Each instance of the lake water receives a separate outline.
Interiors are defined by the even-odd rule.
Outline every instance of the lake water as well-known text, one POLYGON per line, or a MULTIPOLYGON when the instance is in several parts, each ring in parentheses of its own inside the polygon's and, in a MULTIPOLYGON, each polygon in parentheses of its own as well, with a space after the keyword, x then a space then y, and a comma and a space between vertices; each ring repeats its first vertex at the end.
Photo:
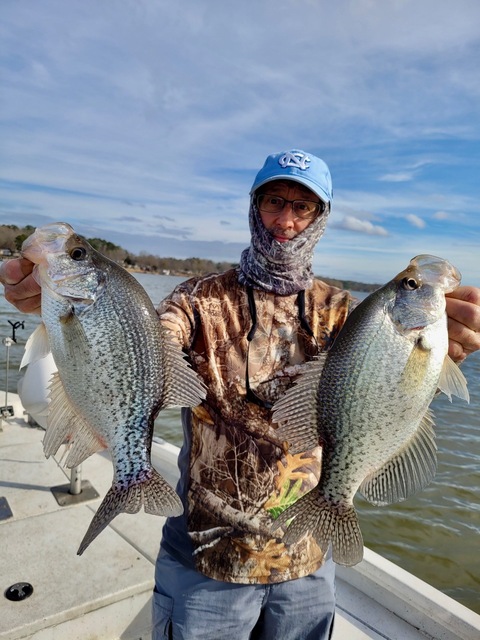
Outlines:
MULTIPOLYGON (((432 406, 435 414, 438 450, 438 469, 434 481, 421 493, 403 503, 388 507, 374 507, 362 500, 356 499, 366 545, 387 558, 474 610, 480 612, 480 353, 476 353, 461 366, 469 384, 471 405, 454 398, 452 403, 443 395, 435 399, 432 406)), ((19 313, 0 296, 0 339, 11 336, 12 328, 9 322, 24 322, 25 329, 17 328, 17 343, 10 347, 9 390, 15 392, 19 375, 18 369, 26 339, 38 324, 38 318, 19 313)), ((142 274, 137 277, 156 304, 184 278, 142 274)), ((164 410, 156 421, 156 432, 168 441, 181 445, 182 436, 178 410, 164 410)), ((5 389, 5 365, 7 347, 0 345, 0 388, 5 389)))

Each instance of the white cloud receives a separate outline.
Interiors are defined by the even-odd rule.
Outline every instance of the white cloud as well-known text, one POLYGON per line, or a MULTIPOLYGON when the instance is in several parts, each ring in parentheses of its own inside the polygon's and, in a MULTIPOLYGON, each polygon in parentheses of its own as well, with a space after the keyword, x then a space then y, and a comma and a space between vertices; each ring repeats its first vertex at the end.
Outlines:
POLYGON ((443 211, 438 211, 434 213, 432 217, 433 219, 442 221, 443 220, 447 220, 451 219, 451 215, 447 212, 443 211))
POLYGON ((426 223, 423 219, 418 216, 414 214, 406 214, 405 218, 411 225, 419 229, 422 229, 426 227, 426 223))
MULTIPOLYGON (((226 3, 222 0, 186 0, 180 4, 139 0, 70 0, 24 0, 3 5, 0 37, 3 59, 0 117, 3 187, 0 191, 0 209, 5 222, 64 219, 107 238, 114 229, 124 242, 153 251, 155 246, 198 255, 228 247, 230 252, 248 243, 248 189, 267 153, 300 146, 325 158, 333 171, 335 198, 331 226, 338 216, 345 216, 337 227, 362 235, 373 262, 387 259, 376 244, 388 236, 411 243, 411 227, 403 222, 409 211, 419 212, 410 223, 418 227, 421 219, 442 219, 446 227, 435 231, 464 239, 466 228, 479 229, 477 179, 465 170, 480 138, 478 55, 480 4, 466 0, 409 0, 387 3, 376 0, 340 0, 332 4, 303 0, 265 0, 255 6, 254 20, 249 3, 226 3)), ((341 261, 353 268, 347 250, 338 241, 334 233, 330 240, 341 261)))
POLYGON ((383 175, 379 177, 379 181, 392 182, 404 182, 411 181, 414 177, 414 173, 403 172, 398 173, 392 173, 383 175))
POLYGON ((333 225, 335 228, 362 234, 381 236, 389 236, 388 231, 382 226, 372 224, 369 220, 362 220, 353 216, 344 216, 341 221, 333 225))

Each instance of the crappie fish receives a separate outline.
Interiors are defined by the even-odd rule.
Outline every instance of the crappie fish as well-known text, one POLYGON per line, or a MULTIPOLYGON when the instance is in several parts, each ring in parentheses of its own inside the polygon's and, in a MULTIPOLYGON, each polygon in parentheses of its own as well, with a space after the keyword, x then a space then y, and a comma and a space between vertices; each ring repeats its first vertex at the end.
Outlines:
POLYGON ((144 506, 145 512, 160 515, 180 515, 184 508, 175 492, 152 466, 150 456, 154 420, 160 410, 168 406, 196 406, 205 396, 204 387, 183 357, 180 347, 174 343, 163 328, 148 295, 138 281, 125 270, 96 251, 66 223, 54 223, 38 228, 23 244, 22 255, 35 263, 35 275, 42 288, 42 323, 27 342, 23 366, 51 352, 58 370, 51 382, 44 450, 47 457, 56 453, 62 443, 69 441, 69 451, 65 466, 75 467, 96 451, 107 448, 111 455, 114 473, 112 485, 96 513, 78 550, 79 556, 113 518, 121 512, 136 513, 144 506))
POLYGON ((458 271, 444 259, 423 254, 411 260, 409 266, 391 281, 370 295, 352 311, 329 352, 320 361, 312 363, 299 380, 273 408, 273 420, 279 424, 278 433, 281 440, 288 441, 294 453, 309 449, 319 442, 322 446, 322 471, 318 486, 281 514, 273 524, 273 532, 281 527, 286 531, 282 540, 288 543, 296 541, 309 531, 325 551, 331 542, 334 562, 352 566, 363 558, 363 541, 353 501, 358 489, 368 501, 378 506, 401 501, 425 487, 436 474, 436 450, 433 418, 429 406, 437 390, 469 400, 465 377, 448 355, 448 338, 444 294, 459 286, 461 277, 458 271))

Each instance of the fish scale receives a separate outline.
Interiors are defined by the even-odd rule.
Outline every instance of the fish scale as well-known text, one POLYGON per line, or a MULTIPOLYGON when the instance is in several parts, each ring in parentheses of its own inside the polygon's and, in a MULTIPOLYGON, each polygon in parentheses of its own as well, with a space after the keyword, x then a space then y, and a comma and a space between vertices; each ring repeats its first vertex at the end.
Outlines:
POLYGON ((197 406, 205 396, 204 386, 184 359, 180 346, 173 341, 161 324, 150 299, 137 280, 120 267, 97 252, 66 223, 55 223, 37 229, 24 243, 21 253, 36 264, 35 275, 42 288, 42 324, 27 343, 22 367, 51 351, 58 370, 50 384, 50 401, 44 447, 45 455, 54 455, 65 440, 70 444, 66 464, 70 467, 78 465, 95 451, 108 447, 114 465, 112 486, 99 507, 77 551, 80 555, 114 517, 122 512, 135 513, 144 505, 145 512, 168 516, 181 514, 184 508, 175 492, 151 465, 150 454, 155 416, 166 406, 197 406))
POLYGON ((429 407, 438 387, 448 395, 456 394, 468 401, 466 382, 458 367, 448 358, 448 340, 444 294, 459 285, 460 273, 446 261, 433 256, 422 255, 412 259, 409 266, 383 287, 366 298, 350 315, 329 352, 321 361, 309 365, 309 369, 274 407, 273 418, 278 424, 278 433, 294 453, 322 444, 322 470, 318 486, 281 514, 273 524, 273 530, 285 529, 283 540, 287 543, 296 542, 309 531, 325 551, 331 543, 335 562, 347 565, 357 564, 363 556, 363 540, 352 500, 358 489, 371 503, 380 505, 403 500, 426 486, 434 476, 436 465, 436 449, 432 415, 429 407))

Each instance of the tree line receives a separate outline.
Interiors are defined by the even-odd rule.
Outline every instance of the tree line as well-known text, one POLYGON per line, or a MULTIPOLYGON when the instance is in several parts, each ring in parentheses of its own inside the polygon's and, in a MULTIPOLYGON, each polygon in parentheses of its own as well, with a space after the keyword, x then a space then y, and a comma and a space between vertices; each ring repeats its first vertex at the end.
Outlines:
MULTIPOLYGON (((128 268, 155 273, 169 273, 173 275, 204 275, 210 273, 219 273, 235 266, 239 263, 219 262, 194 257, 185 259, 169 257, 162 257, 142 252, 136 255, 109 241, 99 238, 87 238, 88 242, 98 251, 110 259, 128 268)), ((9 225, 0 225, 0 248, 8 251, 13 255, 19 251, 25 239, 34 232, 35 227, 28 225, 21 227, 11 224, 9 225)), ((371 292, 378 288, 379 284, 369 284, 348 280, 335 279, 317 276, 327 283, 342 289, 371 292)))
MULTIPOLYGON (((236 265, 235 263, 213 261, 194 257, 186 259, 181 259, 170 257, 161 257, 143 252, 138 255, 134 254, 111 242, 100 238, 85 238, 92 247, 110 259, 126 267, 143 271, 157 273, 166 273, 185 275, 203 275, 208 273, 224 271, 236 265)), ((0 225, 0 248, 14 255, 19 252, 25 239, 34 232, 35 227, 28 225, 21 227, 11 224, 7 225, 0 225)))

